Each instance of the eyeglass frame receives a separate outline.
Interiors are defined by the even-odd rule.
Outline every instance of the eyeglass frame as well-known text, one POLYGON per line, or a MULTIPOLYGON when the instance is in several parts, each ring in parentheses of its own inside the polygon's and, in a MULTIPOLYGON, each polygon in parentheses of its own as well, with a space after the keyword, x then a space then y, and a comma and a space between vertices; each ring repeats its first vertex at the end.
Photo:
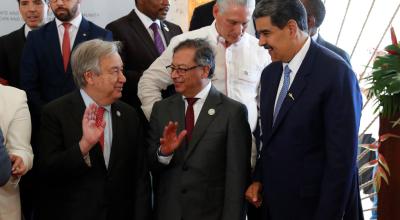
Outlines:
POLYGON ((175 70, 176 72, 179 76, 184 76, 187 72, 199 67, 205 67, 202 65, 197 65, 187 68, 176 67, 172 64, 169 65, 165 67, 171 75, 175 70))
MULTIPOLYGON (((49 3, 56 3, 60 0, 48 0, 49 3)), ((63 3, 69 2, 72 0, 61 0, 63 3)))

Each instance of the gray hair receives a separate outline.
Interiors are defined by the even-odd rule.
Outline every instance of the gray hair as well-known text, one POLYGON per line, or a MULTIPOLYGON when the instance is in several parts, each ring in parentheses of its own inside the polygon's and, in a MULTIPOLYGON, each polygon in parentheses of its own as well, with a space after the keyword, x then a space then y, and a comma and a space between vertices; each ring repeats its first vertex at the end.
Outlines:
POLYGON ((289 20, 295 20, 299 29, 305 32, 308 30, 307 25, 307 16, 306 11, 302 3, 298 0, 262 0, 257 4, 252 16, 256 19, 262 17, 270 17, 272 24, 280 28, 281 29, 286 26, 289 20))
POLYGON ((76 49, 72 52, 71 59, 71 65, 75 83, 80 89, 86 86, 87 82, 86 82, 84 74, 89 71, 93 71, 96 75, 100 74, 100 67, 99 63, 101 58, 118 52, 121 47, 121 43, 117 41, 113 42, 104 41, 99 39, 93 39, 95 40, 90 40, 82 43, 78 45, 76 49))
POLYGON ((220 14, 221 13, 222 13, 230 6, 234 5, 243 6, 249 8, 250 8, 251 4, 251 0, 217 0, 216 3, 219 7, 220 14))
POLYGON ((212 78, 215 68, 215 54, 210 44, 207 40, 199 38, 195 38, 197 39, 188 39, 181 42, 174 48, 174 54, 178 51, 185 48, 192 48, 196 50, 195 54, 194 61, 197 65, 204 66, 209 66, 210 68, 208 78, 212 78))

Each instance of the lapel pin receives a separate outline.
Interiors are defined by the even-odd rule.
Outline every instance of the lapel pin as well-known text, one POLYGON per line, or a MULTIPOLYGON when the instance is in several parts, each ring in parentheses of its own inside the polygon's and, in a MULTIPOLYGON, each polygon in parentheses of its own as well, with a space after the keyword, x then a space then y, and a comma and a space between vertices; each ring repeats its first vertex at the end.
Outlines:
POLYGON ((288 95, 294 102, 294 98, 292 93, 288 93, 288 95))
POLYGON ((83 33, 83 36, 86 37, 88 35, 85 33, 83 33))
POLYGON ((215 109, 212 109, 212 108, 208 110, 208 114, 211 116, 215 114, 215 109))
POLYGON ((162 24, 163 27, 168 33, 169 31, 168 27, 164 24, 162 24))
POLYGON ((119 118, 121 115, 120 111, 116 111, 116 114, 119 118))

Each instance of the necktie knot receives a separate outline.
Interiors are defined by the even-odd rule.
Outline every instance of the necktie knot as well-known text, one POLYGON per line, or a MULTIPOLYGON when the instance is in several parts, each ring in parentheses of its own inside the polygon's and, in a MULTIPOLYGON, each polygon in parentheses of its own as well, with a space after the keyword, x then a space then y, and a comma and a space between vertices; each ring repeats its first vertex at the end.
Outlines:
POLYGON ((291 71, 292 72, 288 65, 286 65, 284 69, 284 76, 286 77, 290 76, 291 71))
POLYGON ((65 30, 69 30, 69 28, 70 28, 72 24, 70 23, 62 23, 63 26, 65 30))
POLYGON ((193 106, 196 101, 199 99, 197 98, 186 98, 187 101, 189 106, 193 106))
POLYGON ((150 27, 154 33, 155 32, 157 31, 158 33, 158 24, 154 22, 154 23, 151 24, 150 27))

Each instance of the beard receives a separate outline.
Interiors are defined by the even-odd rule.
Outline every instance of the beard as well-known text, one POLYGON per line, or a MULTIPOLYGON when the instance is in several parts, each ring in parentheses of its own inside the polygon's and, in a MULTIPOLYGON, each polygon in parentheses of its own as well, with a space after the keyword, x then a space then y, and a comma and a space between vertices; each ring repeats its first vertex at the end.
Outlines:
POLYGON ((54 14, 57 19, 63 22, 67 22, 72 20, 72 19, 76 17, 78 9, 78 4, 75 4, 70 10, 66 8, 61 8, 55 9, 54 14))

